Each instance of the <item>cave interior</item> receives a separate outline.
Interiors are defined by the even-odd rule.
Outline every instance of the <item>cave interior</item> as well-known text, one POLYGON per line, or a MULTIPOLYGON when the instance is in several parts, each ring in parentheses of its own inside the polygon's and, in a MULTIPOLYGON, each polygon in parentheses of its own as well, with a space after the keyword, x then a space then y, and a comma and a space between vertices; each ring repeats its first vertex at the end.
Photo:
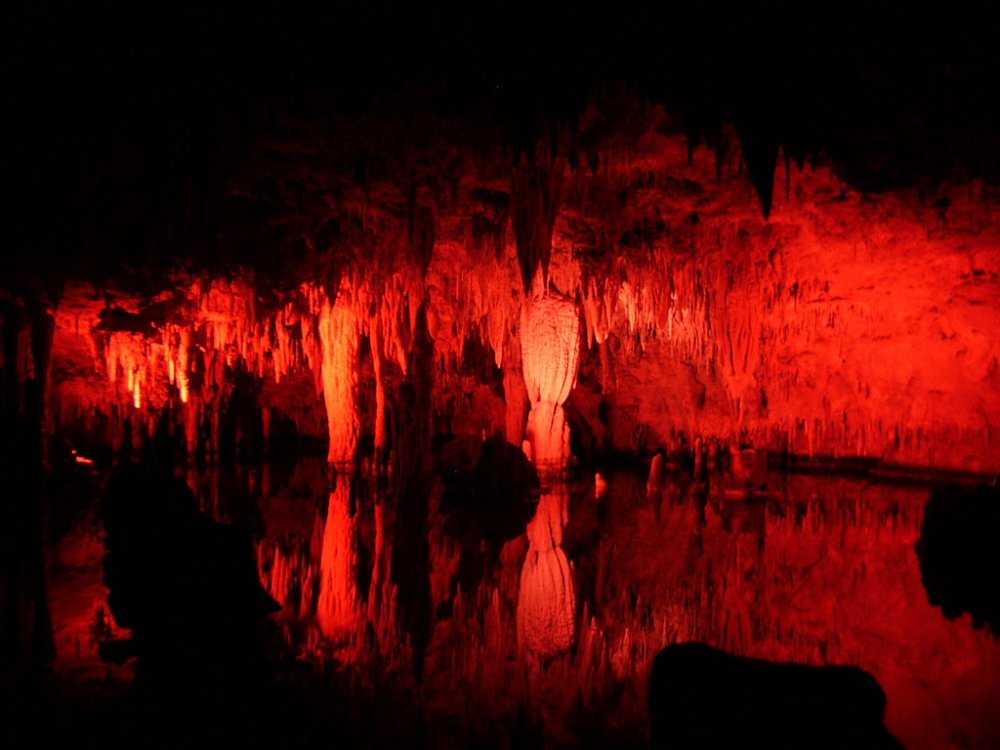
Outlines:
POLYGON ((327 13, 159 9, 151 24, 138 9, 106 17, 94 9, 13 17, 5 47, 9 219, 0 276, 0 411, 4 476, 0 514, 0 679, 7 737, 89 737, 112 746, 202 737, 282 746, 569 747, 724 746, 986 748, 1000 743, 1000 559, 1000 442, 1000 248, 997 60, 989 22, 975 14, 818 8, 778 13, 675 8, 663 19, 604 9, 561 12, 487 4, 457 12, 356 8, 327 13), (252 650, 247 621, 259 624, 267 678, 237 682, 220 655, 252 650))

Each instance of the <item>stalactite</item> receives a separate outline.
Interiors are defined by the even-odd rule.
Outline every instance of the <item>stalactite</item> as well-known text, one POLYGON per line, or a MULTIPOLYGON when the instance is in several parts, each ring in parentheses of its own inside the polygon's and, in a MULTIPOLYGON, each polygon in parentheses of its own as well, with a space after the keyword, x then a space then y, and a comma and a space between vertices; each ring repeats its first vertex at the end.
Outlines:
POLYGON ((562 161, 545 155, 544 148, 539 148, 534 160, 524 156, 512 174, 512 192, 513 224, 524 289, 529 290, 537 271, 544 279, 547 275, 552 244, 552 234, 562 192, 564 167, 562 161))
MULTIPOLYGON (((785 170, 794 207, 765 225, 727 172, 717 185, 701 150, 688 165, 684 143, 655 128, 629 144, 601 145, 599 173, 567 172, 561 158, 540 152, 490 179, 510 179, 510 198, 502 183, 479 184, 472 168, 455 167, 461 197, 454 206, 420 180, 412 209, 432 209, 433 215, 399 214, 391 190, 346 195, 338 220, 357 229, 357 248, 344 251, 333 301, 320 283, 292 281, 280 294, 257 288, 253 269, 235 270, 224 277, 178 271, 165 280, 166 290, 145 299, 110 285, 99 299, 88 285, 70 282, 56 311, 56 372, 57 419, 85 420, 98 411, 109 416, 108 431, 122 429, 121 419, 135 411, 135 429, 146 433, 152 416, 163 411, 186 431, 189 452, 197 452, 196 436, 209 456, 232 381, 217 374, 245 372, 273 386, 309 367, 323 392, 324 355, 321 337, 332 337, 330 311, 321 334, 324 303, 354 317, 359 336, 368 335, 382 355, 376 366, 394 363, 405 373, 420 303, 426 300, 427 325, 441 378, 433 398, 441 399, 471 337, 488 344, 504 374, 509 439, 520 438, 516 345, 520 318, 528 308, 526 282, 537 275, 546 293, 577 301, 588 345, 614 344, 602 353, 602 396, 616 423, 607 434, 634 433, 617 447, 660 446, 672 430, 730 439, 741 432, 749 442, 802 453, 878 457, 901 462, 984 469, 995 463, 992 338, 995 311, 984 302, 994 290, 995 232, 980 185, 951 191, 946 225, 934 210, 914 213, 905 194, 885 194, 877 202, 860 200, 826 168, 785 170), (670 395, 645 386, 657 378, 670 379, 670 395), (88 352, 95 356, 106 388, 94 380, 88 352), (397 251, 417 243, 420 261, 397 251), (940 299, 957 300, 946 311, 940 299)), ((559 411, 546 405, 533 409, 533 432, 558 431, 559 411)), ((339 183, 336 175, 310 175, 323 196, 339 183)), ((549 461, 560 441, 546 437, 536 458, 549 461)), ((314 220, 296 212, 296 227, 314 220)))
POLYGON ((503 382, 506 406, 506 426, 505 433, 507 442, 516 445, 521 445, 524 441, 527 416, 529 408, 529 404, 522 366, 522 359, 519 339, 515 337, 509 337, 505 345, 506 352, 504 358, 506 365, 503 372, 503 382))
POLYGON ((408 378, 397 387, 395 399, 396 409, 401 418, 394 433, 395 445, 394 482, 399 501, 396 514, 392 555, 393 580, 398 592, 397 600, 400 626, 408 640, 414 674, 419 679, 423 677, 424 661, 432 627, 431 594, 429 576, 430 555, 427 529, 432 470, 430 447, 432 432, 432 412, 430 403, 434 385, 433 363, 435 359, 434 344, 427 331, 426 302, 418 304, 413 331, 413 345, 409 357, 408 378))

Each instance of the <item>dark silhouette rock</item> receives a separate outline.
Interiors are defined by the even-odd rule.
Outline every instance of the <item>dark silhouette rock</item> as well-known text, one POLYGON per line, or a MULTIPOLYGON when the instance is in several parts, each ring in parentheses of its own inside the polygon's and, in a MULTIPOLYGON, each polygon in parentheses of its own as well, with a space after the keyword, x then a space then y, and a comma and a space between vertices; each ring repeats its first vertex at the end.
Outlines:
POLYGON ((968 611, 976 628, 988 623, 995 635, 1000 635, 1000 494, 996 487, 963 488, 954 487, 935 491, 925 508, 920 538, 916 545, 923 581, 930 603, 941 607, 947 619, 953 619, 968 611))
POLYGON ((888 732, 883 723, 886 696, 872 675, 858 668, 846 666, 815 667, 791 663, 778 663, 732 655, 700 643, 670 645, 656 656, 650 680, 649 699, 652 748, 902 748, 901 744, 888 732))
MULTIPOLYGON (((220 525, 200 515, 192 492, 185 482, 166 469, 143 466, 120 467, 111 478, 101 514, 106 533, 105 582, 109 590, 108 605, 118 624, 132 631, 132 650, 137 659, 136 683, 140 691, 158 695, 230 698, 252 692, 265 684, 263 623, 267 614, 281 609, 260 586, 249 533, 237 528, 220 525)), ((109 659, 121 659, 124 650, 121 644, 110 645, 103 650, 109 659)))
POLYGON ((520 448, 502 440, 492 439, 484 442, 463 437, 454 440, 442 448, 441 475, 445 485, 445 492, 442 498, 441 511, 445 513, 458 513, 474 523, 482 535, 500 544, 521 534, 534 513, 540 484, 536 469, 520 448))
POLYGON ((484 442, 476 435, 459 435, 449 440, 440 447, 438 458, 437 467, 442 480, 447 484, 462 484, 470 482, 477 467, 482 457, 484 442))

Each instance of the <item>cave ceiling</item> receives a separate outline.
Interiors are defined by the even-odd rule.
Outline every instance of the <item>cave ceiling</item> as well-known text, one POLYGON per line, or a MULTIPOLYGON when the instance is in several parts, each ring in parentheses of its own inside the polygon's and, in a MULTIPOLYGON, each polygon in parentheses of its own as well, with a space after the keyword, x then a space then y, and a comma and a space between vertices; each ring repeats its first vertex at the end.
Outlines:
MULTIPOLYGON (((456 12, 353 8, 320 14, 263 9, 232 11, 154 9, 147 20, 139 10, 45 15, 29 11, 12 21, 6 46, 7 108, 13 131, 6 144, 13 221, 4 270, 8 288, 29 287, 55 298, 68 278, 156 287, 165 271, 252 266, 277 289, 296 284, 306 262, 310 273, 338 266, 338 248, 372 239, 373 228, 345 218, 318 218, 363 196, 375 213, 408 215, 406 235, 396 252, 422 253, 418 210, 428 190, 438 204, 474 164, 484 178, 476 189, 452 196, 484 223, 513 220, 515 233, 540 217, 506 216, 512 184, 541 185, 551 194, 565 170, 601 181, 601 155, 633 148, 650 129, 679 134, 691 149, 707 145, 723 168, 727 155, 741 162, 763 218, 771 210, 778 162, 828 165, 849 187, 865 195, 910 188, 933 201, 951 180, 980 179, 992 187, 998 174, 995 57, 988 42, 989 24, 972 13, 919 13, 820 7, 789 13, 676 8, 656 16, 616 9, 530 11, 486 4, 456 12)), ((629 243, 611 208, 591 207, 579 244, 599 256, 629 243)))

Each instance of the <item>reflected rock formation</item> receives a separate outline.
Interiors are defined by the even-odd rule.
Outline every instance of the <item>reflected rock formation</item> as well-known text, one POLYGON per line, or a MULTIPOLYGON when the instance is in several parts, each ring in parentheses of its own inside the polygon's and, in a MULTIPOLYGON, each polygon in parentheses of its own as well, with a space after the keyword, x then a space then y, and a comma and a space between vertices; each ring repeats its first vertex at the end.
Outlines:
POLYGON ((970 614, 975 627, 989 626, 995 636, 1000 636, 1000 499, 997 487, 953 488, 935 491, 925 508, 920 538, 916 545, 922 577, 930 604, 940 607, 947 618, 954 619, 966 612, 970 614))
POLYGON ((339 477, 335 488, 330 492, 320 565, 320 585, 316 616, 324 636, 340 644, 354 632, 358 625, 360 614, 359 597, 357 587, 358 557, 355 524, 355 517, 351 510, 350 485, 347 477, 339 477))
POLYGON ((887 698, 872 675, 855 667, 833 666, 818 667, 738 657, 696 642, 670 646, 658 654, 654 661, 649 688, 651 744, 654 749, 734 748, 739 747, 791 750, 795 748, 877 750, 902 750, 902 746, 886 729, 882 722, 887 698))
POLYGON ((263 619, 281 608, 262 588, 255 565, 250 534, 244 529, 218 524, 201 515, 190 487, 164 467, 140 465, 119 467, 113 475, 100 514, 105 530, 104 584, 108 587, 107 604, 118 625, 132 630, 132 640, 103 641, 106 659, 120 662, 132 651, 137 658, 137 685, 147 697, 178 701, 224 700, 228 696, 262 689, 265 680, 263 619))
POLYGON ((543 660, 568 651, 573 644, 576 599, 571 568, 562 545, 564 530, 568 521, 568 492, 564 486, 557 486, 541 497, 535 516, 529 524, 527 531, 529 546, 521 573, 517 607, 517 640, 522 651, 543 660))
POLYGON ((444 514, 457 513, 475 524, 479 535, 492 541, 496 547, 524 533, 525 527, 534 514, 540 486, 538 472, 520 448, 502 440, 492 439, 482 442, 475 436, 452 440, 442 447, 439 458, 439 472, 444 485, 439 511, 444 514))

